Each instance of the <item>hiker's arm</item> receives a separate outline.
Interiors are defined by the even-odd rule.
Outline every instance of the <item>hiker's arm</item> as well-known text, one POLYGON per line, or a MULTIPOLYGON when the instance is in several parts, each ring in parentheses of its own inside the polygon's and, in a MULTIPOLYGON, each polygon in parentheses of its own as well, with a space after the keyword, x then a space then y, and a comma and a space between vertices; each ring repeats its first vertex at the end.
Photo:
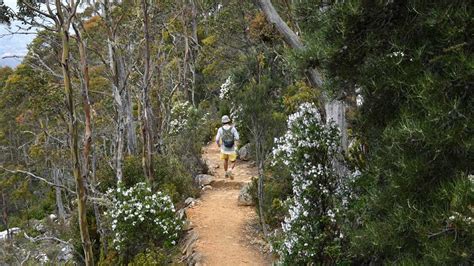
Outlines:
POLYGON ((240 142, 239 143, 240 138, 239 134, 235 127, 234 126, 233 131, 235 142, 235 147, 239 147, 238 146, 240 142))
POLYGON ((218 147, 220 147, 219 143, 220 137, 220 129, 219 129, 216 136, 215 141, 218 147))

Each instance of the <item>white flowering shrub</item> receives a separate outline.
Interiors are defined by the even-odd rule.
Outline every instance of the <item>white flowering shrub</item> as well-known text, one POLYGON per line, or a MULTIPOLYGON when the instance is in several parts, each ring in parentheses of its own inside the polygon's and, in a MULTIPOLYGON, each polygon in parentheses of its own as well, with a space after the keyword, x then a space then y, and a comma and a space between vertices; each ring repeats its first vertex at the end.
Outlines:
POLYGON ((315 263, 330 263, 335 261, 338 256, 341 242, 344 237, 339 228, 340 214, 340 198, 336 192, 338 179, 331 166, 331 161, 338 151, 339 131, 334 124, 325 125, 322 121, 320 115, 315 105, 308 103, 303 103, 299 108, 297 112, 289 116, 287 133, 276 141, 276 147, 273 151, 275 163, 283 163, 289 168, 292 178, 293 196, 287 200, 289 213, 282 224, 283 237, 282 242, 274 245, 280 255, 282 264, 300 265, 315 263))
POLYGON ((209 113, 205 113, 199 112, 197 108, 193 107, 188 101, 179 101, 173 104, 171 111, 171 117, 169 133, 172 135, 176 135, 186 130, 190 130, 195 129, 196 126, 201 126, 207 122, 209 118, 209 113))
POLYGON ((232 78, 233 77, 229 76, 224 83, 220 86, 219 97, 221 100, 228 99, 229 99, 230 95, 230 91, 232 86, 232 78))
POLYGON ((169 130, 170 134, 176 134, 182 131, 187 127, 190 116, 194 109, 192 105, 187 101, 180 101, 176 103, 172 107, 171 111, 171 115, 170 128, 169 130))
POLYGON ((149 186, 145 183, 139 183, 127 189, 120 184, 117 189, 107 191, 112 198, 112 207, 108 213, 112 219, 113 245, 120 254, 129 257, 145 250, 151 245, 161 246, 166 248, 176 245, 183 223, 175 214, 175 209, 170 197, 161 192, 153 193, 149 186))

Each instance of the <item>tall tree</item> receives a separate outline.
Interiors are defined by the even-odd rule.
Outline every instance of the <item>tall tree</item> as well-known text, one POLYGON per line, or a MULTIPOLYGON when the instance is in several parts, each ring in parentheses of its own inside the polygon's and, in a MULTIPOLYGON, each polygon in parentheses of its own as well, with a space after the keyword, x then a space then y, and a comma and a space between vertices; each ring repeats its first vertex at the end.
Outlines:
POLYGON ((149 96, 150 92, 149 87, 150 89, 151 74, 150 76, 151 68, 151 52, 150 50, 151 38, 149 30, 149 15, 148 0, 141 0, 141 6, 143 17, 144 48, 144 68, 141 92, 141 113, 142 135, 143 139, 142 158, 142 163, 145 175, 150 183, 151 184, 154 178, 153 167, 153 144, 151 120, 152 116, 149 96))
MULTIPOLYGON (((305 69, 305 73, 312 86, 320 90, 321 92, 320 102, 321 113, 325 114, 326 120, 327 121, 333 120, 338 126, 341 131, 341 140, 340 145, 343 150, 347 150, 348 143, 347 140, 347 126, 345 114, 346 110, 344 102, 337 99, 331 99, 326 92, 322 89, 324 82, 324 78, 321 73, 321 71, 314 67, 311 66, 305 69)), ((268 21, 275 26, 275 27, 280 33, 287 44, 293 49, 297 51, 303 51, 306 49, 303 43, 297 35, 280 16, 273 5, 270 0, 254 0, 265 15, 268 21)), ((345 172, 344 167, 341 165, 337 167, 341 173, 345 172)))
POLYGON ((62 42, 62 50, 61 65, 65 92, 69 118, 68 122, 68 126, 70 138, 70 151, 72 159, 73 168, 73 172, 76 182, 76 188, 78 200, 78 208, 81 238, 83 245, 86 265, 94 265, 93 253, 88 228, 86 209, 86 181, 81 174, 79 157, 78 136, 78 120, 76 116, 74 99, 71 79, 70 62, 70 49, 69 32, 80 1, 71 0, 68 4, 67 8, 63 8, 62 4, 60 0, 56 0, 56 17, 53 16, 53 12, 50 12, 50 16, 55 20, 57 29, 60 33, 62 42))
POLYGON ((67 118, 70 154, 72 162, 72 171, 75 179, 78 207, 79 224, 86 265, 94 265, 92 246, 89 235, 86 211, 86 203, 87 199, 86 186, 86 182, 81 174, 78 139, 78 120, 75 108, 73 87, 71 79, 70 42, 70 29, 77 11, 80 1, 72 0, 64 2, 60 0, 55 0, 53 8, 48 0, 45 4, 46 10, 37 2, 22 0, 18 2, 20 8, 20 12, 15 14, 17 18, 33 26, 41 26, 44 28, 58 33, 61 39, 61 64, 62 78, 66 101, 68 120, 67 118), (52 27, 48 24, 48 20, 52 23, 52 27), (37 21, 35 17, 41 18, 37 21))

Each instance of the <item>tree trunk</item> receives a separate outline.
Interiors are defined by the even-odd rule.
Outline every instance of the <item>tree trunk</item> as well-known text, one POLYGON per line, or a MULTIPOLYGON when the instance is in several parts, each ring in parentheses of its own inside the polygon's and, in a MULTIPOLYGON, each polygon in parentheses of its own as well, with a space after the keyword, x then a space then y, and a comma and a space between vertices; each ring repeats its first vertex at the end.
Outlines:
POLYGON ((2 202, 3 208, 2 212, 3 220, 4 221, 7 233, 7 238, 10 238, 10 232, 8 218, 8 208, 6 199, 4 190, 2 188, 1 194, 2 192, 2 202))
MULTIPOLYGON (((137 146, 138 146, 137 142, 136 123, 133 114, 133 103, 130 91, 128 89, 124 89, 124 97, 125 99, 121 102, 125 103, 124 107, 125 117, 126 115, 125 121, 127 140, 127 151, 129 155, 136 155, 137 153, 137 146)), ((124 78, 126 77, 121 77, 124 78)))
POLYGON ((92 144, 91 112, 91 109, 89 95, 89 86, 90 80, 89 75, 89 71, 87 59, 87 53, 85 40, 82 37, 81 33, 73 23, 73 28, 76 34, 77 41, 80 58, 81 74, 81 92, 83 100, 83 106, 85 117, 85 123, 83 145, 83 162, 82 177, 85 183, 87 183, 89 178, 90 165, 90 161, 89 156, 92 144))
MULTIPOLYGON (((294 31, 290 29, 288 25, 282 19, 272 4, 270 0, 255 0, 257 4, 265 15, 268 21, 275 26, 282 36, 284 40, 292 49, 297 50, 306 50, 304 45, 294 31)), ((315 87, 321 89, 323 84, 322 75, 317 69, 311 68, 305 71, 308 78, 311 84, 315 87)), ((322 103, 328 102, 328 98, 325 92, 322 92, 322 103)))
POLYGON ((86 189, 83 178, 81 175, 80 170, 78 139, 77 118, 76 118, 74 101, 69 64, 69 57, 70 53, 69 46, 69 35, 70 21, 71 17, 66 19, 64 17, 60 0, 56 0, 57 14, 59 21, 59 25, 58 30, 60 31, 62 43, 62 50, 61 65, 68 112, 69 117, 68 124, 68 129, 70 140, 70 148, 73 170, 73 174, 76 182, 76 186, 79 222, 81 238, 84 252, 86 265, 94 265, 92 248, 88 228, 86 209, 86 189))
POLYGON ((53 167, 53 172, 52 170, 54 184, 56 185, 55 190, 56 198, 56 202, 58 213, 58 217, 60 221, 64 224, 65 222, 65 211, 63 202, 62 197, 62 192, 60 186, 61 185, 59 177, 61 172, 61 170, 55 167, 53 167))
POLYGON ((191 92, 191 99, 193 106, 196 106, 195 92, 196 88, 196 67, 195 67, 198 54, 198 36, 197 31, 198 27, 197 16, 197 10, 195 2, 195 0, 190 0, 190 2, 192 10, 191 25, 192 29, 192 37, 191 60, 190 65, 189 63, 190 70, 192 74, 191 87, 190 86, 191 92))
MULTIPOLYGON (((312 86, 321 90, 321 98, 319 102, 321 109, 320 111, 327 122, 334 120, 341 131, 342 139, 340 143, 342 150, 346 151, 348 146, 347 139, 347 128, 345 116, 345 104, 337 100, 330 100, 326 92, 322 90, 323 82, 323 78, 320 72, 315 68, 309 68, 305 70, 305 74, 312 86), (332 111, 331 115, 327 114, 327 110, 332 111)), ((273 24, 283 37, 284 41, 294 50, 302 51, 306 49, 304 45, 299 38, 282 19, 272 4, 270 0, 255 0, 256 3, 265 15, 268 21, 273 24)))
POLYGON ((258 189, 257 194, 258 192, 259 212, 260 220, 262 227, 263 232, 265 237, 267 238, 268 236, 267 226, 265 221, 264 210, 264 175, 263 162, 259 162, 258 171, 258 189))
POLYGON ((258 175, 257 192, 259 213, 259 217, 262 228, 265 238, 269 237, 268 236, 268 232, 264 214, 264 172, 265 152, 262 145, 262 136, 260 128, 261 125, 256 121, 252 119, 251 123, 252 129, 251 127, 251 132, 254 138, 255 146, 255 152, 257 165, 258 175))
POLYGON ((127 79, 127 75, 124 64, 125 64, 123 56, 118 53, 116 45, 117 41, 115 31, 110 13, 110 3, 108 0, 104 0, 103 5, 103 11, 105 20, 105 24, 107 28, 107 40, 109 56, 109 66, 111 74, 112 91, 114 99, 117 114, 116 119, 115 148, 113 159, 113 164, 116 174, 117 182, 122 182, 123 178, 123 153, 125 150, 125 136, 127 133, 127 151, 131 154, 136 154, 136 136, 135 129, 131 107, 132 102, 128 91, 126 91, 127 79))
POLYGON ((113 164, 116 172, 116 176, 117 182, 123 182, 123 169, 122 171, 123 163, 124 142, 125 130, 125 124, 123 112, 123 106, 122 102, 120 98, 120 94, 117 87, 113 86, 114 99, 116 99, 117 111, 117 117, 115 141, 114 161, 113 164))
POLYGON ((190 51, 189 40, 186 17, 187 14, 186 5, 187 7, 186 0, 182 0, 182 8, 183 10, 181 16, 181 20, 183 25, 184 37, 184 54, 182 68, 182 79, 181 83, 183 92, 187 95, 188 100, 191 100, 190 92, 188 84, 188 79, 187 75, 189 56, 190 51))
POLYGON ((143 27, 145 44, 144 55, 144 71, 142 88, 141 95, 142 106, 141 113, 142 134, 143 138, 142 160, 142 164, 144 171, 145 175, 147 179, 151 186, 154 180, 153 165, 153 149, 152 151, 153 144, 151 128, 151 112, 149 96, 150 74, 150 43, 151 41, 149 33, 149 24, 148 7, 148 0, 143 0, 141 1, 143 16, 143 27))
MULTIPOLYGON (((94 210, 94 214, 96 218, 96 224, 98 233, 99 232, 102 251, 103 252, 101 257, 105 257, 106 259, 108 252, 108 245, 106 236, 106 232, 102 222, 100 210, 98 204, 94 203, 93 206, 94 210)), ((95 187, 97 183, 96 174, 96 154, 97 153, 93 152, 92 159, 92 165, 91 169, 92 175, 91 186, 95 187)))
POLYGON ((345 113, 346 107, 346 105, 344 101, 337 100, 333 100, 331 101, 325 105, 325 109, 327 118, 327 121, 334 121, 339 127, 341 131, 341 145, 345 152, 347 152, 348 143, 347 126, 345 113))

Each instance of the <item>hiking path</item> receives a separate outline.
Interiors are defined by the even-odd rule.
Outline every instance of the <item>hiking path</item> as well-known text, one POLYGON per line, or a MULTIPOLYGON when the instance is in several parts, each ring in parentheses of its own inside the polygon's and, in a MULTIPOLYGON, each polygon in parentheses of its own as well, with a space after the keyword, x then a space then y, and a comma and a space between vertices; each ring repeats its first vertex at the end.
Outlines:
POLYGON ((210 168, 215 179, 211 184, 213 189, 204 191, 198 203, 187 210, 187 216, 193 228, 197 233, 199 237, 195 245, 195 250, 202 255, 202 264, 210 266, 219 265, 233 266, 234 265, 272 265, 267 256, 263 255, 250 239, 248 230, 249 224, 255 223, 257 217, 254 207, 250 206, 238 206, 238 197, 240 188, 251 181, 251 177, 256 175, 256 168, 249 162, 238 161, 236 166, 232 171, 234 180, 224 179, 223 161, 219 157, 220 153, 219 149, 214 142, 204 148, 203 156, 210 168))

